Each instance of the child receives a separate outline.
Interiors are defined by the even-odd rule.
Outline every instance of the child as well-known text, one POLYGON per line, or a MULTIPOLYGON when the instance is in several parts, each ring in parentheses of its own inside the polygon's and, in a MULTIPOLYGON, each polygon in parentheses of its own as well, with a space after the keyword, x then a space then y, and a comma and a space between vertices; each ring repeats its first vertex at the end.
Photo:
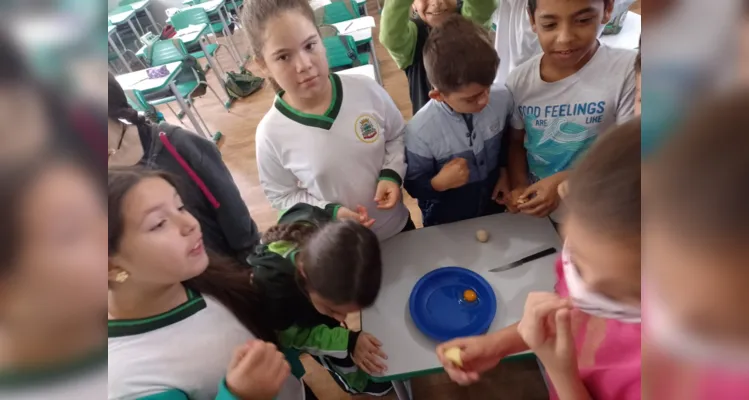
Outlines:
POLYGON ((745 312, 749 301, 747 260, 749 256, 749 211, 746 200, 749 196, 749 158, 746 153, 749 141, 746 128, 749 124, 749 91, 744 88, 695 105, 693 116, 679 123, 678 127, 648 161, 646 180, 643 184, 644 259, 648 262, 647 295, 644 299, 646 336, 642 346, 649 344, 648 361, 653 387, 647 388, 651 398, 708 400, 713 399, 749 399, 749 313, 745 312))
POLYGON ((231 174, 223 162, 219 151, 215 144, 179 127, 164 123, 152 125, 129 105, 123 89, 110 72, 108 82, 108 120, 109 166, 130 166, 138 164, 150 169, 160 169, 179 176, 185 187, 183 193, 186 205, 190 211, 200 222, 206 244, 211 250, 243 262, 259 242, 260 234, 235 184, 231 174))
POLYGON ((421 109, 407 125, 405 139, 408 165, 404 187, 412 197, 417 198, 423 214, 424 227, 502 212, 510 194, 509 181, 506 169, 506 147, 501 145, 506 127, 506 119, 512 112, 512 98, 504 86, 490 87, 499 61, 484 30, 467 19, 457 15, 450 17, 439 27, 433 29, 424 46, 424 65, 433 88, 429 93, 432 100, 421 109))
MULTIPOLYGON (((512 119, 512 134, 508 161, 514 199, 520 212, 540 217, 549 216, 559 205, 557 187, 565 179, 570 164, 591 145, 600 132, 631 117, 634 109, 635 81, 633 68, 636 51, 610 48, 600 44, 597 38, 597 27, 609 20, 613 4, 613 0, 529 0, 528 9, 533 30, 537 33, 543 52, 515 69, 508 78, 507 86, 512 94, 516 109, 512 119)), ((560 216, 552 215, 552 219, 558 221, 560 216)))
POLYGON ((400 188, 405 171, 403 133, 405 125, 401 114, 385 90, 373 80, 363 76, 330 74, 328 67, 325 50, 315 23, 314 14, 306 0, 257 0, 249 3, 243 16, 257 63, 266 75, 274 80, 282 90, 278 93, 274 104, 259 124, 256 134, 256 151, 260 182, 272 206, 281 211, 301 202, 328 209, 336 219, 354 219, 370 226, 382 241, 402 231, 415 228, 402 201, 400 188))
POLYGON ((108 195, 109 217, 108 316, 109 399, 125 399, 167 396, 158 398, 195 399, 231 398, 302 399, 306 397, 301 382, 289 374, 289 366, 275 345, 254 339, 275 340, 273 333, 266 325, 267 317, 250 282, 250 270, 229 266, 234 260, 209 259, 204 247, 200 225, 186 210, 170 176, 160 172, 131 168, 109 170, 108 195))
POLYGON ((378 396, 388 393, 393 386, 389 383, 376 383, 369 380, 369 375, 385 371, 380 358, 386 358, 377 339, 365 332, 352 332, 341 326, 347 315, 372 305, 379 291, 382 271, 379 242, 373 232, 354 221, 327 222, 332 219, 324 210, 305 204, 298 204, 287 211, 281 218, 278 225, 268 230, 263 237, 264 246, 250 261, 254 268, 253 283, 265 301, 264 309, 273 317, 273 327, 279 334, 280 344, 287 348, 308 353, 326 368, 342 389, 351 394, 365 393, 378 396))
POLYGON ((438 347, 437 353, 451 378, 460 383, 475 383, 481 373, 495 366, 503 357, 529 349, 533 351, 543 364, 550 379, 553 399, 640 399, 640 284, 641 278, 640 201, 640 119, 634 119, 612 129, 598 140, 570 174, 567 194, 564 200, 568 210, 563 227, 566 238, 561 259, 556 262, 557 278, 556 293, 533 292, 527 298, 524 315, 520 323, 490 334, 447 342, 438 347), (443 351, 452 347, 460 347, 463 366, 460 370, 443 356, 443 351))
POLYGON ((398 67, 404 71, 408 79, 413 116, 430 100, 429 92, 433 89, 429 82, 422 57, 424 44, 432 27, 439 26, 449 15, 458 13, 485 26, 489 21, 496 4, 495 0, 467 0, 460 5, 456 0, 388 0, 383 7, 379 39, 382 44, 388 51, 398 67), (410 20, 412 3, 420 18, 416 20, 410 20))

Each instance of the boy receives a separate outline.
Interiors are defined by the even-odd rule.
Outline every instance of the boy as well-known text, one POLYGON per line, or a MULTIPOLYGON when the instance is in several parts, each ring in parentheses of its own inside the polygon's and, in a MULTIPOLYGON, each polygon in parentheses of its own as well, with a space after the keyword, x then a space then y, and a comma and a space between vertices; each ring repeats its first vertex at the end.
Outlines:
POLYGON ((429 101, 428 93, 432 88, 427 78, 422 55, 422 50, 430 29, 439 25, 449 16, 458 13, 483 25, 488 23, 495 8, 495 0, 468 0, 464 1, 450 0, 389 0, 385 3, 382 13, 379 40, 388 51, 395 62, 407 75, 413 115, 429 101), (413 6, 421 18, 415 20, 409 20, 413 6))
MULTIPOLYGON (((511 173, 512 201, 521 212, 540 217, 549 216, 559 205, 558 186, 566 178, 567 170, 577 157, 589 147, 600 132, 631 117, 634 111, 635 91, 634 60, 637 54, 633 50, 617 49, 604 46, 597 39, 598 27, 610 19, 614 0, 528 0, 528 10, 532 27, 538 38, 543 52, 516 68, 508 77, 507 86, 512 94, 515 106, 508 157, 508 167, 511 173)), ((552 215, 552 220, 558 220, 558 215, 552 215)))
POLYGON ((512 110, 511 96, 505 87, 491 87, 499 60, 484 30, 472 22, 458 15, 449 18, 439 27, 433 29, 424 46, 424 65, 433 88, 429 93, 431 99, 408 123, 405 134, 407 169, 404 187, 418 202, 422 211, 424 227, 502 212, 505 200, 509 200, 509 178, 506 172, 506 155, 501 144, 506 126, 506 121, 512 110))

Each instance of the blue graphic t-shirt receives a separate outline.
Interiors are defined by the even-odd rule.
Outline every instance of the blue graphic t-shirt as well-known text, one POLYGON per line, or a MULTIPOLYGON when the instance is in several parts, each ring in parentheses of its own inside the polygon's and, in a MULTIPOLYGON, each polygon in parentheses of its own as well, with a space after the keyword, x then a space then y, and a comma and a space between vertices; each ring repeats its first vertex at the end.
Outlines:
POLYGON ((538 55, 512 71, 506 84, 513 96, 515 107, 512 119, 512 128, 525 130, 525 147, 527 152, 529 169, 532 180, 542 179, 569 168, 578 157, 590 146, 597 136, 613 125, 632 117, 634 111, 635 87, 634 60, 637 52, 631 50, 610 48, 602 44, 589 62, 577 73, 562 80, 550 83, 542 80, 540 74, 540 62, 543 54, 538 55))

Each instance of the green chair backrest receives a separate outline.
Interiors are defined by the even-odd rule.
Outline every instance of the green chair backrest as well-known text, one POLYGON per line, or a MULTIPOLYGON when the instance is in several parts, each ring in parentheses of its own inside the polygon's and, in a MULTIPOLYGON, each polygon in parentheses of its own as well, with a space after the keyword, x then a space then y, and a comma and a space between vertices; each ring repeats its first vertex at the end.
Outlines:
POLYGON ((141 0, 120 0, 118 4, 121 6, 129 5, 136 2, 143 1, 141 0))
POLYGON ((157 66, 166 64, 177 61, 183 61, 186 57, 188 53, 181 39, 168 39, 166 40, 160 40, 156 42, 148 48, 146 50, 147 59, 150 59, 150 66, 157 66))
POLYGON ((191 25, 206 24, 210 25, 211 22, 205 10, 201 8, 196 8, 192 9, 180 10, 171 17, 171 24, 178 30, 183 29, 191 25))
POLYGON ((358 6, 352 6, 352 0, 338 0, 322 7, 323 13, 322 23, 328 25, 346 21, 360 17, 358 6))
POLYGON ((323 43, 326 49, 327 57, 330 68, 353 67, 359 66, 361 63, 359 60, 355 42, 352 36, 344 35, 342 36, 335 36, 323 38, 323 43))

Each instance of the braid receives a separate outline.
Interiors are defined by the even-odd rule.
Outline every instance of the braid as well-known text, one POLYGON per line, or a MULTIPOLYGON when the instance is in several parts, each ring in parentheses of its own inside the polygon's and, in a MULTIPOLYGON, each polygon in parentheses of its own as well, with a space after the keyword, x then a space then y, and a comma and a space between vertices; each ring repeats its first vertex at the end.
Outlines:
POLYGON ((307 241, 318 229, 316 226, 297 222, 298 223, 284 224, 278 224, 268 229, 263 235, 261 240, 263 244, 268 244, 279 241, 287 241, 295 243, 300 247, 304 245, 307 241))

